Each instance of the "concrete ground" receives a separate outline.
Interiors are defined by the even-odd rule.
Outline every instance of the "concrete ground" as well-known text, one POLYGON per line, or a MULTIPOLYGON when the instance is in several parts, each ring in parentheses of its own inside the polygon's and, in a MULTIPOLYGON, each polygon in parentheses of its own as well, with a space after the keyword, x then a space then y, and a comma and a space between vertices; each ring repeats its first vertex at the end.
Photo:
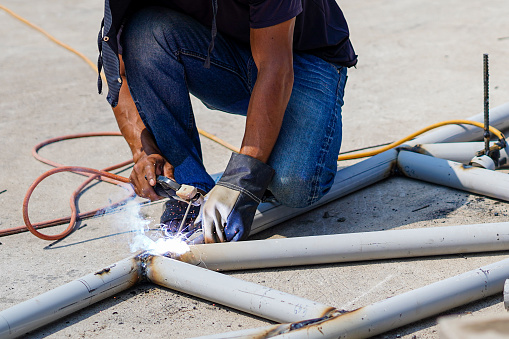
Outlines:
MULTIPOLYGON (((471 0, 399 0, 384 2, 374 0, 354 1, 340 0, 340 4, 349 22, 353 43, 359 56, 358 68, 350 70, 343 114, 344 130, 343 151, 395 140, 432 123, 453 118, 466 118, 483 110, 482 53, 490 53, 490 104, 494 107, 508 101, 509 86, 509 3, 505 0, 482 2, 471 0)), ((96 76, 83 61, 0 10, 0 134, 2 138, 0 173, 0 229, 22 225, 21 207, 25 192, 34 179, 50 167, 31 158, 31 147, 48 138, 75 133, 118 130, 105 96, 96 95, 96 76)), ((506 221, 509 214, 507 203, 438 186, 396 177, 372 186, 256 235, 257 239, 469 224, 506 221)), ((119 337, 184 338, 266 325, 267 321, 206 301, 149 284, 142 284, 31 333, 26 338, 95 337, 119 337)), ((290 267, 226 273, 233 276, 344 309, 354 309, 505 258, 509 252, 502 252, 301 267, 290 267)), ((130 255, 126 230, 118 226, 119 213, 82 221, 80 230, 54 245, 26 233, 0 238, 0 311, 126 257, 130 255)), ((0 0, 0 4, 8 7, 95 60, 97 56, 95 43, 103 8, 101 0, 65 1, 0 0)), ((128 147, 119 136, 67 141, 46 147, 40 153, 60 163, 102 168, 130 157, 128 147)), ((68 215, 68 196, 83 179, 75 174, 61 174, 46 181, 34 193, 30 206, 31 219, 37 221, 68 215)), ((239 146, 243 127, 243 119, 208 110, 196 101, 196 114, 200 127, 239 146)), ((433 317, 381 335, 377 338, 437 338, 437 317, 433 317)), ((101 206, 122 195, 122 190, 108 184, 99 184, 86 191, 80 199, 80 210, 101 206)), ((450 311, 446 314, 499 314, 505 312, 501 294, 450 311)), ((207 140, 202 140, 206 167, 213 173, 223 170, 230 152, 207 140)), ((162 208, 160 203, 141 208, 148 218, 157 219, 162 208)), ((62 230, 62 226, 44 231, 50 233, 62 230)))

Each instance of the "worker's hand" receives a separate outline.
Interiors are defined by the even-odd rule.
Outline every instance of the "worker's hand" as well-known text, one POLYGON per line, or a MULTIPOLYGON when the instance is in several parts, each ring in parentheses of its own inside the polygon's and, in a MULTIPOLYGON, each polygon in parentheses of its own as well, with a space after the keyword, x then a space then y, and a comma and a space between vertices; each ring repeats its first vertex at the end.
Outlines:
POLYGON ((156 179, 158 175, 162 175, 174 180, 174 168, 162 155, 155 153, 148 155, 144 153, 142 155, 136 158, 130 177, 130 181, 133 185, 135 191, 138 196, 154 201, 162 198, 154 191, 153 187, 156 183, 156 179))
POLYGON ((233 241, 243 240, 248 237, 256 210, 267 187, 272 178, 274 171, 271 167, 256 159, 246 155, 234 153, 222 177, 213 189, 208 193, 206 202, 202 205, 202 209, 196 227, 201 225, 206 243, 233 241))

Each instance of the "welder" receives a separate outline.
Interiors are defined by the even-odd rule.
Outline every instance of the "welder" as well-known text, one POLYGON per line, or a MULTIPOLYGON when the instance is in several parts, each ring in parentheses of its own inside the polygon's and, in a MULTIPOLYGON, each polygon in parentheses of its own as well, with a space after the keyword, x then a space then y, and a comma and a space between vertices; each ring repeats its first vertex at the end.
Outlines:
MULTIPOLYGON (((160 174, 182 184, 194 187, 206 197, 206 202, 189 210, 186 222, 191 226, 201 207, 200 222, 207 242, 244 240, 249 234, 256 208, 264 196, 270 195, 283 205, 294 207, 305 207, 317 201, 327 193, 333 183, 337 167, 336 159, 340 149, 342 132, 341 112, 348 68, 356 64, 357 58, 349 38, 349 31, 344 15, 334 0, 166 0, 142 1, 106 0, 104 18, 99 35, 99 70, 103 67, 108 84, 107 100, 111 105, 121 131, 133 153, 134 165, 130 180, 139 196, 154 200, 161 198, 153 189, 160 174), (199 137, 190 100, 191 93, 211 109, 247 116, 244 134, 239 154, 233 153, 220 180, 216 184, 204 167, 199 137)), ((169 198, 160 222, 175 228, 183 218, 187 206, 185 201, 169 198)), ((99 77, 99 93, 103 86, 99 77)))

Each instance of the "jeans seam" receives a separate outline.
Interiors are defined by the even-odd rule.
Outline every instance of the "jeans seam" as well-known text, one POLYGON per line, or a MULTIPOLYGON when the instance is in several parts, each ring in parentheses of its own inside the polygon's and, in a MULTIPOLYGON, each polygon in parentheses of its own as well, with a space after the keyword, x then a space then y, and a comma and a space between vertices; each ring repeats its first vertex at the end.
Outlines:
MULTIPOLYGON (((187 131, 190 137, 191 137, 193 131, 196 126, 196 121, 195 123, 193 108, 191 103, 191 99, 189 96, 191 94, 188 94, 190 108, 188 114, 188 121, 187 126, 188 130, 187 131)), ((187 79, 185 72, 184 73, 184 79, 186 88, 188 88, 187 79)))
MULTIPOLYGON (((194 127, 195 127, 194 120, 192 105, 189 97, 189 105, 190 109, 188 113, 188 119, 186 122, 186 131, 190 136, 192 132, 194 127)), ((182 64, 181 60, 180 55, 181 54, 179 49, 177 49, 173 54, 178 63, 182 64)), ((188 88, 186 75, 184 71, 183 77, 186 85, 186 88, 188 88)))
POLYGON ((335 102, 332 108, 333 112, 330 119, 326 129, 326 134, 324 138, 324 142, 320 150, 320 154, 316 170, 312 180, 312 193, 308 200, 308 205, 311 205, 319 199, 318 193, 319 183, 323 170, 325 166, 326 156, 328 154, 333 137, 337 127, 337 122, 338 114, 337 110, 338 104, 338 96, 341 83, 341 75, 338 69, 338 79, 336 87, 335 96, 335 102))
POLYGON ((253 68, 253 64, 256 68, 256 64, 254 63, 254 59, 251 57, 248 59, 247 66, 248 84, 250 92, 252 92, 254 85, 252 81, 253 80, 251 76, 251 75, 253 68))

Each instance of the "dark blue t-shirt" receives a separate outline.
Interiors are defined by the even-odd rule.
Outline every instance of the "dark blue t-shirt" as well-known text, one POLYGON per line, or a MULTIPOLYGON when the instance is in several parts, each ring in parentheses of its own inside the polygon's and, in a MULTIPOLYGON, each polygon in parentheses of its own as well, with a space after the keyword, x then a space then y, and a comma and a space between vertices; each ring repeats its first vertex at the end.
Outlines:
MULTIPOLYGON (((336 64, 348 67, 354 66, 357 62, 357 58, 349 38, 349 30, 342 11, 334 0, 217 0, 218 6, 216 20, 218 31, 242 43, 249 44, 250 38, 250 28, 263 28, 278 24, 296 17, 293 47, 295 51, 309 53, 336 64)), ((116 106, 122 80, 119 75, 118 44, 117 38, 123 22, 130 13, 137 8, 151 4, 166 6, 178 10, 191 16, 206 26, 210 27, 213 19, 213 11, 212 0, 105 0, 105 11, 103 24, 98 39, 100 53, 98 62, 99 71, 103 65, 108 83, 108 92, 107 100, 112 106, 116 106)), ((102 84, 100 76, 97 83, 101 93, 102 84)))
MULTIPOLYGON (((296 17, 294 37, 294 50, 314 54, 328 61, 349 67, 356 64, 357 58, 349 39, 349 30, 342 11, 334 0, 218 0, 218 7, 216 19, 218 31, 248 45, 250 40, 250 28, 262 28, 275 25, 296 17)), ((207 26, 211 25, 213 17, 212 0, 154 0, 159 5, 166 6, 190 15, 198 21, 207 26)))

